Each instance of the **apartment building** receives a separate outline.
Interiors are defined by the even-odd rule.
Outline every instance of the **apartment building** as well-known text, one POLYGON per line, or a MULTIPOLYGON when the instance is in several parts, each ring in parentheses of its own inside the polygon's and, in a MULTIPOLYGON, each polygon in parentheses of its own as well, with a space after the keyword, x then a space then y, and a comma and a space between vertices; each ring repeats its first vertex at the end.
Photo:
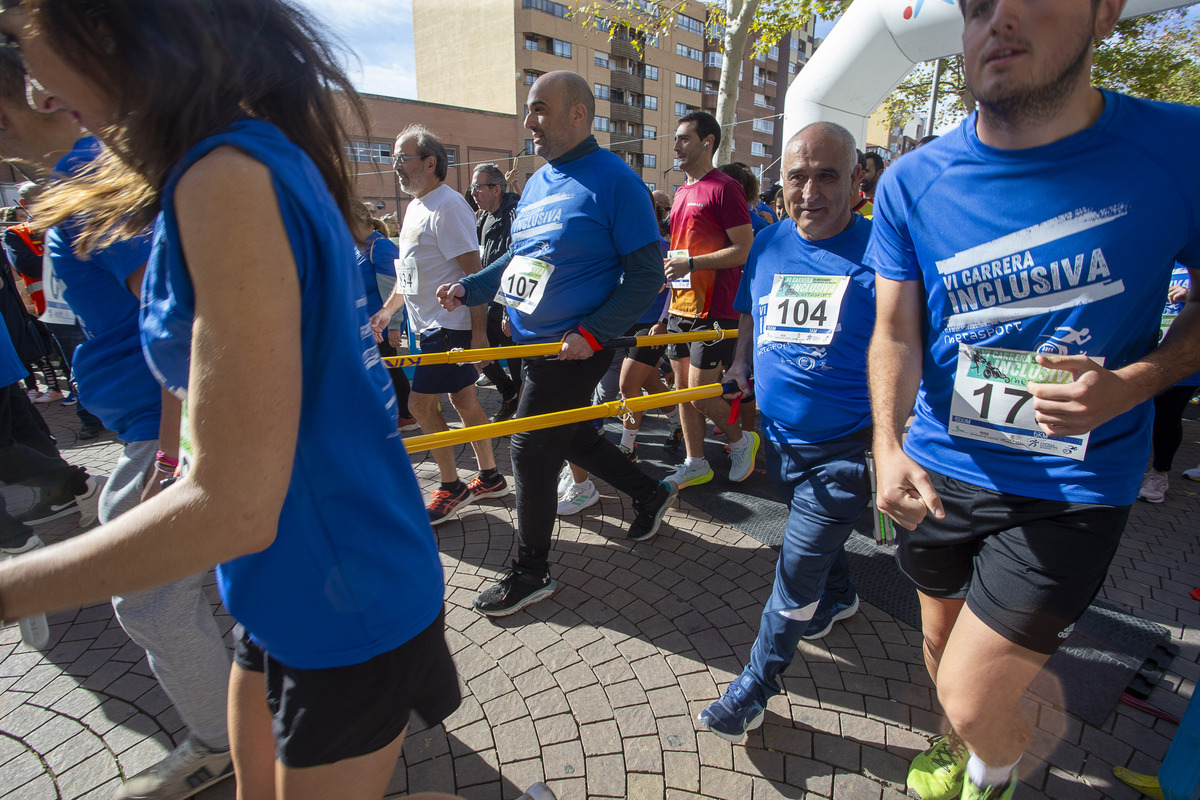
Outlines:
MULTIPOLYGON (((722 56, 720 41, 706 39, 707 5, 689 0, 680 7, 669 35, 645 37, 614 21, 621 15, 594 17, 587 27, 568 4, 545 0, 468 0, 450 5, 441 0, 412 0, 418 96, 423 100, 518 115, 517 140, 494 142, 493 147, 529 154, 519 159, 521 175, 530 176, 543 162, 533 155, 533 142, 521 125, 528 89, 542 73, 564 69, 576 72, 590 82, 597 100, 594 132, 600 145, 619 153, 650 187, 672 191, 684 182, 684 174, 675 168, 672 137, 677 118, 698 108, 715 114, 722 56)), ((805 30, 796 30, 760 58, 748 58, 741 64, 735 125, 731 132, 735 148, 731 158, 751 165, 766 186, 778 179, 782 139, 782 114, 786 89, 816 48, 815 25, 811 20, 805 30)), ((646 5, 651 0, 623 0, 646 5)))

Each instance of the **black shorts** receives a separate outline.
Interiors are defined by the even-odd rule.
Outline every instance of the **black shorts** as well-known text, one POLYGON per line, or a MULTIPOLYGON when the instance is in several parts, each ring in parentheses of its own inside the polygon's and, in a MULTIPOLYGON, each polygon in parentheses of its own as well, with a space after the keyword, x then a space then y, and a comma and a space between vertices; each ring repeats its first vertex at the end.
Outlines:
POLYGON ((1035 499, 990 490, 927 470, 947 512, 944 521, 928 516, 912 533, 897 526, 897 556, 900 569, 928 596, 964 599, 973 613, 1005 639, 1035 652, 1052 655, 1098 593, 1121 538, 1130 508, 1115 506, 1035 499))
MULTIPOLYGON (((415 367, 411 384, 411 390, 418 393, 438 395, 445 394, 453 394, 473 384, 479 377, 479 373, 473 364, 450 364, 419 365, 415 367)), ((444 328, 420 335, 420 352, 436 353, 447 352, 453 349, 470 349, 472 342, 472 330, 456 330, 444 328)))
MULTIPOLYGON (((657 367, 666 349, 666 345, 652 345, 650 346, 628 348, 624 357, 652 367, 657 367)), ((643 323, 634 325, 626 332, 626 336, 638 337, 649 336, 651 327, 656 323, 643 323)))
MULTIPOLYGON (((727 368, 733 363, 737 339, 726 338, 718 340, 667 345, 670 360, 680 360, 690 358, 691 366, 703 370, 716 368, 723 365, 727 368)), ((714 329, 714 325, 724 330, 737 329, 739 325, 739 319, 710 319, 681 317, 671 313, 668 317, 668 333, 679 333, 714 329)))
POLYGON ((234 630, 234 663, 247 671, 264 673, 268 706, 272 714, 277 760, 291 768, 317 766, 375 752, 396 739, 403 732, 414 709, 426 724, 435 726, 456 710, 462 700, 456 670, 444 638, 444 610, 430 626, 402 646, 355 665, 323 669, 300 670, 281 664, 253 642, 240 624, 234 630))

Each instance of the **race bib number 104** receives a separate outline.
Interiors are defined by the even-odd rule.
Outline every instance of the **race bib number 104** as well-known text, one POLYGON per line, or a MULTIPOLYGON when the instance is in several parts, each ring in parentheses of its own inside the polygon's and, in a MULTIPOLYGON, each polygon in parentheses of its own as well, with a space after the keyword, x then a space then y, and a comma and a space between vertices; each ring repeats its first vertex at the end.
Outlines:
MULTIPOLYGON (((1028 383, 1069 383, 1072 379, 1069 372, 1044 368, 1035 362, 1035 354, 1030 352, 978 347, 960 344, 948 428, 950 435, 993 443, 1039 455, 1052 455, 1079 461, 1084 460, 1090 434, 1067 437, 1050 437, 1035 422, 1031 394, 1026 387, 1028 383)), ((1101 365, 1104 360, 1093 358, 1101 365)))
POLYGON ((781 342, 791 342, 809 345, 830 345, 837 328, 840 311, 849 280, 846 276, 778 275, 774 277, 771 293, 767 299, 767 308, 764 314, 762 339, 781 342))

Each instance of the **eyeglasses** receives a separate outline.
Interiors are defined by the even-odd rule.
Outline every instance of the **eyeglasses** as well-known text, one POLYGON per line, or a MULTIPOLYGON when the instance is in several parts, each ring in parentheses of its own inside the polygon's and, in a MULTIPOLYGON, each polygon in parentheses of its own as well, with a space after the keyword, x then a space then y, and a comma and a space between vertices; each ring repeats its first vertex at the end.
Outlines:
POLYGON ((485 187, 498 186, 498 184, 487 183, 481 184, 477 184, 473 183, 469 185, 469 191, 474 192, 480 190, 485 187))
POLYGON ((418 154, 411 155, 402 153, 398 153, 393 158, 392 163, 393 169, 397 169, 405 162, 412 159, 422 159, 426 157, 418 154))

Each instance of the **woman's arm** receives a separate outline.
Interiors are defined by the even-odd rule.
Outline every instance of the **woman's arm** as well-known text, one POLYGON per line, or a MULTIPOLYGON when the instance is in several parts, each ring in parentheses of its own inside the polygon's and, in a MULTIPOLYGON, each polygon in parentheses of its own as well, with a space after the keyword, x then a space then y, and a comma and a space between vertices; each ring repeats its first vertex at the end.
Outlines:
POLYGON ((190 473, 171 488, 97 530, 0 565, 0 616, 10 620, 36 612, 65 608, 167 583, 236 557, 265 549, 273 541, 292 469, 301 403, 300 293, 298 275, 268 171, 262 164, 231 148, 219 148, 192 167, 179 182, 175 198, 183 247, 196 295, 188 407, 195 458, 190 473), (266 384, 272 391, 246 393, 245 387, 266 384))

